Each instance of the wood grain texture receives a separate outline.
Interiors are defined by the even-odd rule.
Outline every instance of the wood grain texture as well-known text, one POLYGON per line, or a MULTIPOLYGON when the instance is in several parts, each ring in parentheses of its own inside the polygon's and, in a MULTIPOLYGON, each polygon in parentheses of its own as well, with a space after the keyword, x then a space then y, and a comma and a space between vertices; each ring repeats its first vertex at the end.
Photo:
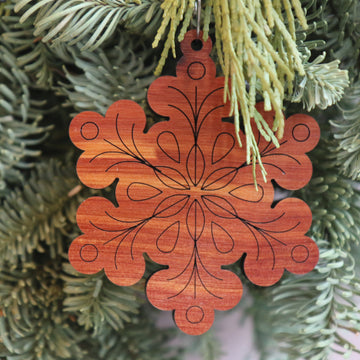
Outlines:
MULTIPOLYGON (((287 197, 273 207, 274 193, 272 179, 285 189, 300 189, 311 179, 312 165, 306 153, 315 147, 319 138, 319 128, 315 120, 308 116, 298 114, 287 118, 285 132, 279 149, 265 141, 254 127, 264 166, 267 170, 268 182, 263 182, 261 172, 257 172, 258 190, 253 185, 252 166, 246 163, 245 148, 238 147, 233 125, 221 119, 229 116, 229 105, 223 103, 224 78, 216 76, 215 66, 210 57, 211 41, 203 42, 201 50, 193 50, 192 45, 196 38, 196 32, 190 30, 181 44, 183 56, 177 64, 177 76, 164 76, 154 81, 148 92, 148 101, 153 110, 170 119, 156 124, 144 133, 146 120, 142 108, 132 101, 120 100, 111 105, 104 117, 94 112, 82 112, 74 118, 70 126, 70 137, 74 144, 83 151, 77 163, 78 176, 87 187, 104 188, 118 179, 116 187, 116 205, 103 197, 92 197, 82 203, 77 214, 77 222, 83 234, 72 242, 69 252, 70 263, 80 272, 90 274, 104 269, 109 279, 120 286, 132 285, 141 279, 145 269, 144 252, 154 261, 168 267, 153 274, 148 281, 146 290, 149 301, 158 309, 175 311, 175 320, 180 329, 189 334, 196 335, 206 332, 213 323, 214 309, 226 310, 235 306, 242 296, 242 285, 238 276, 222 267, 235 262, 245 254, 244 271, 249 280, 260 286, 270 286, 280 279, 285 269, 296 274, 303 274, 313 269, 318 260, 318 247, 306 234, 311 224, 311 210, 302 200, 287 197)), ((271 128, 274 114, 265 111, 262 102, 256 106, 271 128)), ((245 145, 245 137, 241 132, 240 137, 245 145)))

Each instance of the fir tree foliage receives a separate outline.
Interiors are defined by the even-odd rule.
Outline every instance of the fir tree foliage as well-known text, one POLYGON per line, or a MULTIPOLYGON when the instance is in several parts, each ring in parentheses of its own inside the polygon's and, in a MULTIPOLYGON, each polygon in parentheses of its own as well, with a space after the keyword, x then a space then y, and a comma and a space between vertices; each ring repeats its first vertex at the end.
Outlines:
POLYGON ((73 45, 86 40, 82 47, 82 50, 93 50, 97 48, 107 40, 112 37, 119 25, 124 27, 132 32, 140 33, 144 33, 151 37, 161 19, 162 12, 159 7, 160 1, 120 0, 92 0, 88 1, 74 0, 69 1, 65 0, 60 0, 55 3, 51 0, 33 1, 35 0, 16 0, 16 4, 15 11, 24 11, 19 22, 24 22, 30 17, 35 16, 33 23, 35 27, 34 35, 40 37, 42 42, 46 43, 50 42, 55 45, 63 43, 67 43, 73 45))
POLYGON ((56 69, 59 68, 61 63, 70 61, 69 55, 66 50, 66 46, 63 45, 48 47, 41 41, 41 37, 35 37, 34 32, 33 18, 29 18, 20 24, 20 16, 14 13, 14 4, 10 4, 8 8, 9 15, 2 17, 3 31, 2 35, 3 41, 9 46, 16 57, 16 64, 32 77, 35 76, 37 85, 45 87, 52 86, 56 69))
POLYGON ((155 78, 153 75, 153 71, 156 64, 156 57, 153 50, 144 42, 140 42, 132 36, 122 33, 118 33, 119 40, 117 44, 106 51, 98 49, 93 52, 87 51, 80 51, 75 48, 72 52, 73 58, 73 62, 82 73, 78 74, 72 73, 65 69, 66 77, 70 84, 62 84, 58 91, 65 94, 69 99, 68 104, 74 106, 77 111, 91 110, 96 111, 102 114, 106 113, 108 107, 115 101, 119 99, 129 99, 137 102, 143 105, 146 95, 146 89, 155 78))
POLYGON ((62 302, 63 296, 59 274, 59 261, 41 265, 27 264, 19 268, 9 270, 3 269, 0 273, 0 302, 3 315, 0 319, 0 335, 3 342, 10 354, 7 358, 12 360, 19 359, 24 360, 47 359, 51 360, 75 358, 82 359, 85 353, 79 346, 82 336, 75 332, 68 315, 62 311, 62 302))
POLYGON ((314 271, 301 277, 292 275, 288 277, 277 287, 267 293, 273 305, 272 320, 272 328, 275 337, 279 342, 282 351, 288 355, 288 359, 299 359, 326 360, 333 351, 348 356, 360 352, 347 338, 347 332, 356 333, 360 331, 360 311, 357 304, 360 294, 360 283, 354 271, 355 263, 350 253, 339 249, 330 247, 327 241, 317 240, 320 248, 320 260, 314 271))
MULTIPOLYGON (((155 322, 158 312, 145 305, 142 293, 146 277, 158 268, 152 264, 139 284, 129 288, 118 287, 107 280, 102 272, 92 275, 78 274, 68 263, 66 253, 69 243, 77 235, 76 212, 81 201, 96 192, 82 187, 76 177, 73 148, 63 134, 74 112, 93 110, 103 114, 112 102, 119 99, 133 99, 143 106, 151 123, 153 116, 144 101, 156 64, 159 72, 167 60, 166 55, 196 22, 194 11, 196 0, 8 0, 0 2, 0 340, 0 357, 11 360, 103 359, 109 360, 186 359, 187 355, 168 342, 178 334, 176 329, 161 329, 155 322), (158 49, 151 49, 151 41, 164 52, 158 60, 158 49)), ((226 96, 231 100, 238 128, 240 117, 247 132, 248 161, 262 165, 248 124, 255 122, 267 139, 277 142, 276 133, 281 136, 283 121, 282 111, 295 112, 298 101, 320 121, 323 139, 312 155, 314 177, 306 188, 296 193, 310 205, 313 213, 313 224, 309 233, 320 246, 320 260, 314 272, 301 276, 286 275, 280 283, 266 289, 247 285, 255 301, 247 313, 253 316, 258 348, 263 360, 326 360, 334 351, 354 359, 358 354, 346 333, 360 332, 358 262, 360 222, 358 185, 351 180, 359 180, 359 131, 360 0, 203 0, 201 23, 204 38, 210 33, 214 40, 218 64, 231 85, 226 96), (275 128, 267 130, 253 106, 261 99, 276 112, 275 128)), ((218 359, 221 355, 216 329, 195 341, 205 360, 218 359)))
MULTIPOLYGON (((27 74, 17 64, 16 54, 11 47, 1 35, 0 40, 0 145, 1 149, 0 154, 0 193, 5 191, 7 183, 13 184, 24 181, 23 170, 30 168, 34 164, 34 160, 41 155, 38 145, 46 139, 47 131, 51 128, 41 125, 44 101, 34 99, 34 90, 31 86, 31 81, 27 74)), ((0 18, 0 31, 4 32, 6 28, 6 17, 0 18)))
POLYGON ((353 245, 358 245, 360 236, 360 193, 358 187, 341 174, 341 169, 336 163, 335 141, 323 140, 312 153, 312 159, 314 170, 313 176, 307 187, 298 193, 307 203, 311 208, 313 216, 312 233, 317 237, 326 238, 331 245, 349 251, 353 245))
POLYGON ((127 360, 131 359, 142 360, 151 360, 155 359, 164 360, 178 360, 182 358, 182 350, 174 346, 166 346, 167 342, 175 337, 175 332, 170 330, 160 329, 154 326, 154 322, 146 316, 144 308, 141 316, 131 324, 126 327, 122 333, 115 332, 110 328, 104 329, 98 338, 101 345, 99 349, 98 356, 94 359, 115 360, 127 360))
POLYGON ((317 107, 321 109, 325 109, 341 100, 344 94, 344 89, 349 85, 348 75, 347 71, 339 69, 340 60, 335 60, 329 63, 322 63, 327 55, 324 53, 316 58, 313 62, 305 62, 304 67, 305 75, 295 83, 295 89, 292 98, 292 102, 302 102, 304 107, 308 112, 317 107))
MULTIPOLYGON (((360 284, 355 271, 356 262, 351 254, 353 246, 358 246, 360 223, 359 192, 341 173, 334 155, 336 141, 322 140, 312 154, 312 160, 314 168, 314 175, 308 186, 297 193, 310 205, 313 215, 313 222, 310 235, 317 241, 320 251, 320 260, 314 271, 302 276, 289 275, 274 288, 264 290, 261 295, 269 300, 267 325, 271 327, 271 334, 264 334, 281 346, 278 350, 290 360, 301 358, 315 360, 326 360, 332 352, 340 353, 345 356, 358 351, 348 338, 345 332, 356 333, 360 330, 360 310, 357 304, 360 300, 360 284)), ((268 359, 268 348, 263 348, 264 359, 268 359)), ((257 326, 263 326, 260 321, 257 326)))
POLYGON ((353 86, 349 88, 339 105, 340 112, 337 117, 337 118, 330 122, 334 128, 334 136, 339 142, 339 148, 337 154, 337 163, 341 168, 343 173, 355 180, 360 180, 360 140, 358 139, 360 130, 360 79, 353 86))
POLYGON ((63 239, 74 234, 75 215, 79 203, 83 198, 79 192, 80 187, 72 166, 66 167, 58 161, 51 161, 37 164, 24 185, 15 189, 4 198, 0 212, 0 263, 3 267, 7 264, 17 265, 19 261, 26 262, 35 250, 40 253, 47 253, 50 258, 55 258, 60 254, 64 254, 66 244, 63 239))
POLYGON ((85 275, 77 273, 70 264, 64 264, 64 275, 61 277, 64 282, 64 292, 66 295, 64 302, 64 311, 71 313, 77 318, 77 322, 87 330, 93 330, 93 337, 101 334, 105 327, 109 326, 118 331, 124 328, 124 323, 129 322, 135 318, 133 315, 139 313, 140 302, 134 288, 122 287, 117 286, 110 282, 102 272, 94 275, 85 275))

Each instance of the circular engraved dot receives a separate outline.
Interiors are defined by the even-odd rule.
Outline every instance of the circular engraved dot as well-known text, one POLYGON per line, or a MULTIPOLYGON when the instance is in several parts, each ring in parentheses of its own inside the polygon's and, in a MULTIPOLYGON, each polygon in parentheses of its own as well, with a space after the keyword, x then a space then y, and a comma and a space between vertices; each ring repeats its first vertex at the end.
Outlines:
POLYGON ((98 256, 98 250, 96 246, 92 244, 87 244, 83 246, 82 247, 80 251, 80 257, 83 261, 88 262, 92 262, 96 260, 98 256))
POLYGON ((307 247, 303 245, 297 245, 293 247, 291 254, 293 261, 297 263, 302 263, 306 262, 309 257, 309 251, 307 247))
POLYGON ((188 67, 187 72, 189 77, 194 80, 198 80, 202 79, 205 75, 206 73, 206 69, 204 65, 200 62, 196 61, 197 62, 192 62, 188 67))
POLYGON ((292 130, 292 135, 295 140, 299 142, 305 142, 310 136, 310 130, 308 126, 304 124, 297 124, 292 130))
POLYGON ((189 322, 193 324, 197 324, 201 322, 203 320, 204 316, 204 312, 202 308, 198 306, 192 306, 188 308, 186 312, 186 318, 188 321, 189 322))
POLYGON ((96 139, 99 133, 99 129, 97 124, 93 122, 87 122, 82 125, 80 130, 81 132, 82 137, 86 140, 92 140, 96 139))

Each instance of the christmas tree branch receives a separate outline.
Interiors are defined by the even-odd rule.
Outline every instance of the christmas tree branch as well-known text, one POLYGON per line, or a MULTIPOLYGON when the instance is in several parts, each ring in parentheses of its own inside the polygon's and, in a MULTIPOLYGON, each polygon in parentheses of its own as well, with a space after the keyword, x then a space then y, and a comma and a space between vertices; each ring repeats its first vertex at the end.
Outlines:
POLYGON ((331 121, 331 124, 334 128, 334 136, 339 142, 339 146, 337 154, 337 164, 341 167, 343 174, 350 177, 355 180, 360 180, 360 146, 358 138, 360 130, 360 80, 359 80, 350 88, 349 88, 339 106, 340 113, 336 120, 331 121))
POLYGON ((354 269, 354 260, 350 253, 334 248, 330 248, 327 241, 318 241, 320 249, 320 260, 314 271, 301 277, 289 276, 282 283, 267 294, 273 303, 272 318, 272 324, 276 339, 281 342, 281 349, 291 358, 301 358, 315 360, 327 359, 331 352, 336 352, 348 356, 354 352, 359 352, 355 345, 346 339, 346 332, 356 333, 360 331, 360 312, 358 306, 352 301, 360 300, 360 283, 356 277, 354 269))
POLYGON ((104 327, 109 326, 118 331, 124 328, 124 324, 128 322, 134 321, 134 315, 139 313, 140 302, 134 288, 122 287, 116 286, 107 279, 103 272, 93 275, 86 275, 76 272, 70 264, 66 263, 63 268, 65 273, 62 277, 64 284, 64 292, 66 297, 64 301, 64 311, 68 312, 76 317, 78 323, 87 330, 92 330, 95 337, 102 333, 104 327))
MULTIPOLYGON (((0 145, 1 149, 0 156, 0 193, 4 192, 7 182, 12 184, 22 182, 24 178, 22 170, 27 169, 33 166, 33 161, 41 155, 38 145, 45 140, 51 127, 46 127, 41 125, 41 121, 44 113, 43 107, 45 102, 34 99, 34 90, 31 85, 31 80, 27 75, 17 64, 16 54, 12 50, 3 37, 0 37, 0 145)), ((0 18, 0 30, 4 30, 5 21, 0 18)))
POLYGON ((107 40, 112 37, 119 25, 123 26, 129 30, 138 34, 145 33, 149 36, 153 34, 159 23, 161 15, 160 2, 156 1, 145 0, 141 1, 137 0, 132 1, 120 0, 92 0, 88 1, 74 0, 69 1, 65 0, 60 0, 55 3, 51 0, 43 0, 39 2, 32 0, 15 0, 16 4, 15 11, 24 11, 19 22, 24 22, 30 17, 36 16, 33 22, 35 29, 34 35, 41 37, 41 41, 47 43, 51 42, 54 46, 60 43, 65 43, 72 45, 83 42, 82 50, 88 50, 93 51, 107 40))
POLYGON ((51 161, 37 164, 23 188, 15 189, 5 197, 0 210, 0 264, 11 264, 16 265, 20 259, 24 262, 34 250, 40 253, 47 251, 50 258, 54 258, 59 254, 64 254, 64 234, 67 239, 70 233, 74 230, 76 209, 82 198, 78 193, 80 189, 74 171, 69 167, 64 167, 59 161, 51 161))
POLYGON ((90 110, 97 111, 103 115, 114 101, 121 99, 129 99, 144 104, 146 96, 146 90, 154 79, 153 72, 156 62, 156 57, 151 47, 128 34, 122 34, 119 38, 118 43, 106 52, 102 49, 98 49, 93 52, 86 51, 81 52, 76 49, 72 49, 73 62, 83 74, 78 74, 65 70, 66 77, 70 84, 61 83, 58 89, 59 93, 66 95, 68 98, 68 104, 73 106, 77 111, 90 110), (136 46, 137 53, 132 52, 136 46))

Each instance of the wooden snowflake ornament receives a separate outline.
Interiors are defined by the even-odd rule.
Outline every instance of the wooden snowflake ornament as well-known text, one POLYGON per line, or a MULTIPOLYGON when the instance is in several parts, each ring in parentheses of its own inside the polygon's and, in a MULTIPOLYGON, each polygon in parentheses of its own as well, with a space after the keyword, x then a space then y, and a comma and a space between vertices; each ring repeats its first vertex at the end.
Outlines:
MULTIPOLYGON (((157 123, 144 133, 146 119, 142 108, 133 101, 121 100, 111 105, 104 117, 94 112, 83 112, 75 117, 70 126, 70 135, 74 144, 84 151, 77 162, 77 171, 80 179, 86 186, 99 189, 108 186, 118 179, 116 187, 116 205, 103 197, 92 197, 83 202, 77 212, 77 222, 83 234, 72 242, 69 252, 70 263, 81 273, 92 274, 104 269, 109 279, 116 284, 124 286, 135 284, 142 278, 145 268, 144 252, 156 263, 168 266, 149 277, 146 289, 148 298, 155 307, 164 310, 174 310, 176 324, 186 333, 194 335, 205 333, 213 323, 214 309, 226 310, 235 306, 242 296, 242 285, 238 276, 222 267, 235 262, 245 254, 244 271, 249 280, 260 286, 270 286, 280 279, 285 269, 295 274, 303 274, 313 269, 318 260, 318 249, 315 243, 305 235, 311 224, 311 211, 303 201, 295 198, 288 198, 273 206, 274 194, 272 179, 285 189, 296 190, 307 184, 311 177, 312 165, 306 153, 315 147, 319 138, 319 127, 314 119, 306 115, 294 115, 287 119, 284 136, 279 149, 263 139, 254 125, 268 181, 264 182, 258 173, 258 191, 254 188, 252 169, 246 162, 245 150, 237 145, 233 124, 221 121, 229 115, 229 105, 223 103, 224 77, 216 77, 215 65, 210 58, 211 40, 203 42, 200 50, 192 49, 197 32, 189 31, 181 45, 183 56, 177 66, 177 76, 164 76, 154 81, 148 92, 148 101, 153 110, 170 120, 157 123)), ((271 128, 274 114, 264 111, 262 103, 256 106, 271 128)), ((245 143, 245 136, 240 133, 241 139, 245 143)))

